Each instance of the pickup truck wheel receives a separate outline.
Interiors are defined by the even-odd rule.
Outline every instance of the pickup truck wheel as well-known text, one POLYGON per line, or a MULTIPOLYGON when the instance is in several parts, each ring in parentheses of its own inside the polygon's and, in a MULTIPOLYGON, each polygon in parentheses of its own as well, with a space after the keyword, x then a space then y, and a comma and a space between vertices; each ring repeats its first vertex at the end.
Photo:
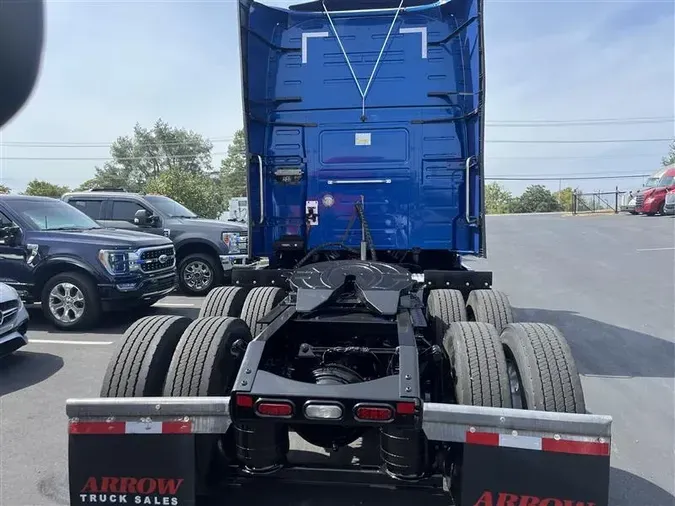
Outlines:
MULTIPOLYGON (((164 388, 164 396, 171 397, 198 396, 224 396, 230 393, 243 358, 246 344, 251 341, 251 334, 245 322, 240 319, 231 317, 207 317, 195 319, 185 330, 179 342, 172 359, 164 388)), ((198 490, 201 494, 209 484, 211 471, 215 473, 228 461, 234 445, 232 432, 228 430, 227 434, 217 435, 197 435, 195 445, 198 482, 198 490)))
POLYGON ((145 316, 132 324, 125 333, 112 356, 104 376, 100 396, 105 397, 128 397, 161 396, 166 375, 175 349, 181 336, 192 320, 186 317, 164 315, 145 316))
POLYGON ((500 336, 505 350, 514 408, 571 413, 586 413, 584 396, 577 368, 567 341, 557 328, 551 325, 540 323, 514 323, 506 326, 500 336))
POLYGON ((222 316, 228 316, 239 317, 243 308, 244 303, 248 293, 246 289, 239 287, 230 286, 226 287, 217 287, 211 290, 203 302, 199 313, 199 317, 222 316))
POLYGON ((99 296, 94 282, 87 275, 77 272, 67 272, 55 275, 47 281, 42 290, 41 301, 42 310, 46 318, 58 328, 64 330, 70 330, 87 328, 99 320, 101 313, 101 306, 99 296))
POLYGON ((468 320, 493 324, 499 333, 504 327, 514 321, 511 307, 507 295, 500 291, 488 289, 481 289, 471 291, 466 303, 468 320))
POLYGON ((179 284, 182 292, 188 295, 199 296, 205 295, 215 286, 222 285, 223 275, 222 269, 217 260, 211 256, 201 253, 189 254, 179 262, 178 270, 179 284))
POLYGON ((454 322, 463 321, 467 321, 467 315, 464 298, 462 294, 459 290, 447 289, 436 289, 430 291, 427 300, 427 320, 431 328, 433 343, 440 345, 450 324, 454 322))
POLYGON ((283 289, 276 287, 258 287, 249 292, 244 303, 241 314, 241 319, 245 321, 248 325, 254 338, 261 333, 267 324, 259 324, 258 321, 280 303, 284 299, 286 295, 283 289))
POLYGON ((455 396, 458 404, 467 405, 510 408, 512 403, 507 372, 506 358, 500 341, 500 337, 494 326, 488 323, 478 322, 455 322, 450 324, 443 340, 444 347, 449 357, 453 372, 455 396))

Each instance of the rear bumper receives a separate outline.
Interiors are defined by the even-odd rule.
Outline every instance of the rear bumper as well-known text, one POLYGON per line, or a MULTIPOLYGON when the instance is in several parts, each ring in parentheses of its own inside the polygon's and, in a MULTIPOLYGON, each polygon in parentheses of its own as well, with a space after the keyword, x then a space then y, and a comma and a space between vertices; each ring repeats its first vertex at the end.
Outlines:
MULTIPOLYGON (((435 403, 426 402, 422 407, 422 428, 428 439, 432 441, 465 443, 474 439, 470 434, 478 434, 480 429, 494 433, 502 433, 512 437, 513 441, 502 446, 517 447, 518 438, 546 437, 556 435, 555 440, 563 442, 566 435, 596 446, 593 453, 610 455, 612 417, 607 415, 579 414, 435 403)), ((157 423, 180 421, 184 426, 177 433, 190 434, 224 434, 233 422, 230 413, 231 397, 139 397, 135 398, 107 398, 67 399, 66 412, 71 424, 83 422, 88 418, 103 423, 123 423, 127 425, 122 433, 139 434, 151 434, 157 423)))
MULTIPOLYGON (((597 415, 574 414, 426 403, 420 408, 421 428, 431 447, 445 453, 461 447, 461 452, 449 454, 461 468, 461 497, 456 506, 472 506, 476 504, 505 504, 521 497, 530 498, 528 504, 537 504, 545 499, 552 504, 581 504, 608 505, 612 417, 597 415)), ((198 475, 195 451, 195 436, 199 434, 225 434, 235 429, 230 413, 230 397, 162 397, 154 398, 69 399, 66 409, 69 419, 69 473, 71 506, 88 505, 89 496, 82 493, 96 487, 104 477, 129 477, 135 481, 145 478, 148 490, 152 490, 151 504, 195 504, 198 475), (159 487, 150 477, 163 477, 165 494, 158 493, 159 487)), ((351 475, 325 461, 320 467, 288 462, 272 475, 252 477, 235 464, 230 467, 228 480, 243 482, 289 477, 325 483, 341 480, 337 476, 358 478, 345 484, 372 484, 378 481, 393 487, 402 483, 390 477, 378 466, 352 466, 351 475)), ((445 471, 438 467, 411 485, 440 481, 445 471)), ((137 492, 125 495, 126 502, 142 504, 145 499, 137 492)), ((265 419, 271 428, 277 421, 265 419)), ((214 494, 223 494, 223 489, 216 488, 214 494)), ((213 497, 223 502, 223 495, 213 497)))
POLYGON ((101 298, 102 306, 105 311, 117 310, 132 307, 140 302, 145 302, 156 301, 166 296, 175 290, 178 284, 178 277, 175 271, 154 276, 138 278, 134 281, 124 282, 121 281, 115 284, 111 284, 99 285, 99 291, 101 298))

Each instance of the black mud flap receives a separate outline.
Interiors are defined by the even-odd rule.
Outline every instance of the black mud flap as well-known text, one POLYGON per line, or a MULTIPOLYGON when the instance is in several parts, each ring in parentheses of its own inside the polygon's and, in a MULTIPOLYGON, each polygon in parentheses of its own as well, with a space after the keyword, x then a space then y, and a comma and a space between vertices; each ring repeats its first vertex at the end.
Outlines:
POLYGON ((597 447, 590 452, 596 454, 567 453, 570 449, 541 448, 533 449, 512 448, 503 446, 491 446, 480 444, 465 444, 463 455, 460 506, 608 506, 610 457, 597 447))
POLYGON ((71 506, 99 504, 114 505, 181 506, 195 506, 195 436, 191 434, 73 434, 69 435, 69 481, 71 506))

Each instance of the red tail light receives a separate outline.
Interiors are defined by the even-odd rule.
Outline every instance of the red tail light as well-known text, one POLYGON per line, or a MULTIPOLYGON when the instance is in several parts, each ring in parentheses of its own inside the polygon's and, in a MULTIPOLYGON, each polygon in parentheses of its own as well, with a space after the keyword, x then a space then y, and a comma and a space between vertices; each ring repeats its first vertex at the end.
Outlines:
POLYGON ((396 406, 396 413, 403 415, 411 415, 415 413, 416 406, 414 402, 399 402, 396 406))
POLYGON ((253 399, 251 396, 247 395, 237 395, 236 398, 236 405, 240 407, 249 408, 253 407, 253 399))
POLYGON ((355 412, 355 416, 358 420, 367 421, 388 421, 394 418, 394 410, 387 406, 379 406, 361 405, 356 408, 355 412))
POLYGON ((255 409, 258 415, 270 417, 290 417, 293 413, 293 406, 290 402, 276 401, 262 401, 257 404, 255 409))

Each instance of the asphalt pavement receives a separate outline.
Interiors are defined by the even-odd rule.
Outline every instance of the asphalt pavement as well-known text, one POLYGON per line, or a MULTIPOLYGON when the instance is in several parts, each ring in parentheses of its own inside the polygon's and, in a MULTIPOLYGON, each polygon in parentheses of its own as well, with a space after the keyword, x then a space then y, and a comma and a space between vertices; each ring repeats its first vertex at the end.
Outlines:
MULTIPOLYGON (((474 267, 494 270, 494 287, 507 292, 520 321, 539 321, 557 325, 568 338, 581 373, 588 411, 613 415, 611 506, 669 506, 675 504, 675 387, 675 221, 674 217, 533 215, 488 217, 488 260, 469 261, 474 267)), ((47 506, 68 504, 65 400, 70 397, 96 397, 112 346, 139 314, 131 312, 110 318, 92 333, 62 333, 51 328, 36 311, 31 313, 31 344, 13 356, 0 361, 0 506, 47 506)), ((269 489, 254 497, 234 490, 230 504, 269 504, 294 506, 410 504, 416 496, 401 492, 334 490, 301 488, 284 497, 269 489)), ((171 295, 156 305, 153 313, 197 316, 200 299, 171 295)))

